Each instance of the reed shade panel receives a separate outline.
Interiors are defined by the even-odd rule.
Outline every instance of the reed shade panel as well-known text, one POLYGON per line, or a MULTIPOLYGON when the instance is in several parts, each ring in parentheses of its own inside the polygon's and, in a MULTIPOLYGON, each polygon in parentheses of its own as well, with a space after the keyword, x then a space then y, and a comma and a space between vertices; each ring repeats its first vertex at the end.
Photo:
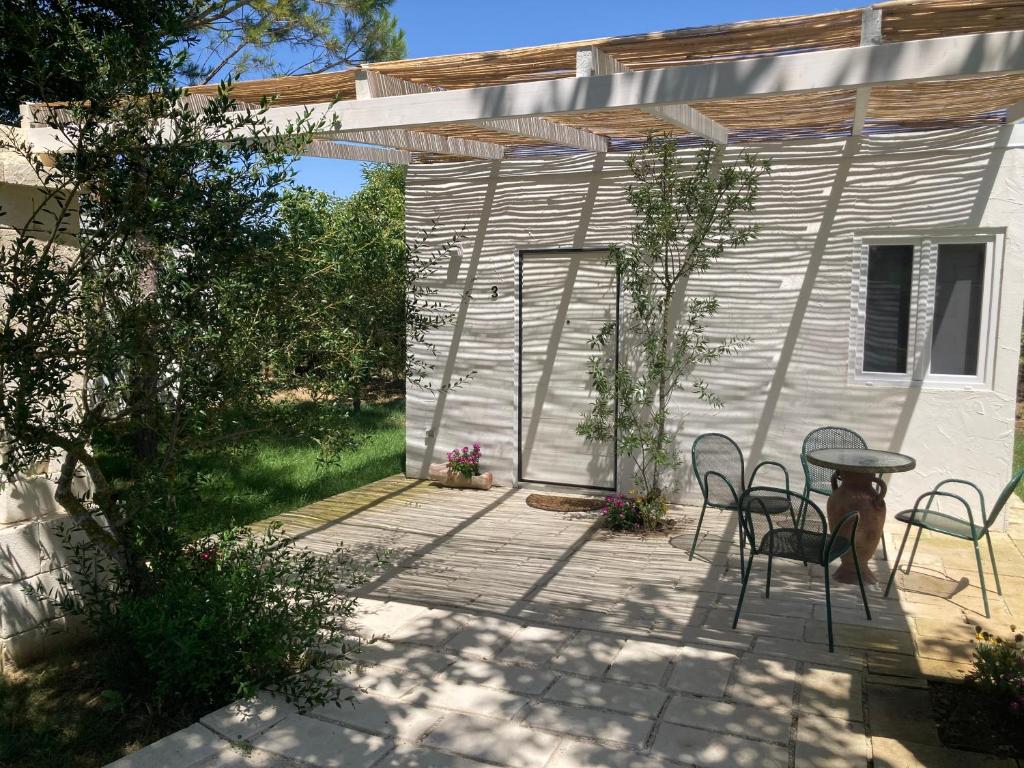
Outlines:
MULTIPOLYGON (((576 50, 596 44, 632 69, 646 69, 719 59, 749 57, 791 51, 858 46, 860 38, 860 10, 821 14, 788 17, 624 36, 598 38, 554 44, 477 53, 447 55, 369 64, 370 69, 414 82, 445 89, 465 88, 575 76, 576 50)), ((341 72, 291 76, 234 82, 231 93, 238 99, 258 101, 261 96, 275 97, 278 104, 289 105, 355 98, 355 69, 341 72)), ((216 93, 215 84, 191 87, 193 93, 216 93)))
MULTIPOLYGON (((337 100, 355 100, 355 68, 343 71, 315 74, 297 75, 255 80, 240 80, 232 83, 230 91, 232 97, 241 102, 258 103, 263 96, 274 100, 275 105, 297 105, 330 102, 337 100)), ((188 93, 211 95, 216 94, 219 85, 190 86, 188 93)))
POLYGON ((624 109, 597 111, 550 116, 548 119, 576 128, 587 130, 612 138, 634 138, 643 137, 651 133, 660 133, 685 134, 683 130, 641 109, 624 109))
POLYGON ((720 59, 749 57, 790 51, 848 47, 859 45, 861 11, 854 10, 823 14, 759 20, 732 24, 617 37, 600 38, 524 48, 376 63, 371 68, 399 78, 449 89, 462 88, 574 76, 577 49, 594 45, 600 47, 630 69, 647 69, 720 59))
POLYGON ((968 80, 932 81, 896 84, 872 89, 867 112, 869 119, 908 124, 921 121, 950 120, 976 115, 1007 107, 1024 99, 1024 74, 1011 74, 972 78, 968 80))
POLYGON ((826 127, 837 127, 851 122, 857 93, 852 90, 831 90, 812 94, 785 94, 708 102, 695 102, 691 106, 732 130, 776 128, 790 128, 803 126, 826 127))
POLYGON ((873 6, 883 11, 882 22, 883 42, 895 42, 985 32, 1024 29, 1024 3, 1019 0, 901 0, 896 2, 882 3, 873 6))
MULTIPOLYGON (((460 54, 369 64, 369 69, 434 88, 455 89, 574 77, 577 49, 596 45, 632 71, 800 51, 855 47, 860 44, 862 9, 828 13, 770 19, 671 31, 593 39, 488 52, 460 54)), ((1011 74, 939 82, 905 83, 872 88, 867 114, 870 123, 908 127, 997 120, 992 113, 1024 99, 1024 74, 1011 74)), ((695 109, 736 132, 834 131, 848 129, 853 120, 856 93, 850 89, 803 94, 788 94, 692 103, 695 109)), ((872 6, 882 11, 883 42, 897 42, 936 37, 1024 28, 1024 0, 897 0, 872 6)), ((231 94, 240 101, 256 102, 265 95, 286 106, 355 99, 355 69, 339 72, 234 82, 231 94)), ((683 135, 685 131, 641 109, 627 108, 550 116, 546 119, 615 139, 637 139, 655 131, 683 135)), ((543 141, 487 129, 468 123, 447 123, 423 128, 426 132, 536 151, 565 152, 566 148, 547 146, 543 141)), ((216 86, 197 86, 190 93, 214 94, 216 86)), ((435 161, 454 159, 439 155, 416 155, 419 160, 435 161)))
POLYGON ((546 142, 514 134, 494 131, 471 124, 458 123, 435 124, 424 130, 434 133, 452 137, 495 143, 510 146, 530 145, 535 146, 546 146, 546 142))

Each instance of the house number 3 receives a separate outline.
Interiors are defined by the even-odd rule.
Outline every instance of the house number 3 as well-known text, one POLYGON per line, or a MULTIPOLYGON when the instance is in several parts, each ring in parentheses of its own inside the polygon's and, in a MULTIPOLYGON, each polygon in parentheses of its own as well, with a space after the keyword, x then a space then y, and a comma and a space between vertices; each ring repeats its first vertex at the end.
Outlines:
MULTIPOLYGON (((496 285, 490 287, 490 297, 492 300, 498 298, 498 288, 496 285)), ((473 298, 471 290, 465 290, 463 293, 464 298, 469 299, 473 298)))

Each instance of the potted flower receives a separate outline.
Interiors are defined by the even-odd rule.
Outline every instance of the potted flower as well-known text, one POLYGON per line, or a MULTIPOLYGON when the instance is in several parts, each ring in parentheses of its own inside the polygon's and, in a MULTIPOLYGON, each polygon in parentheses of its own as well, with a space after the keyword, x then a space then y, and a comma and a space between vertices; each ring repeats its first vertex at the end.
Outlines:
POLYGON ((450 487, 488 489, 492 486, 493 479, 492 474, 488 472, 480 473, 480 463, 482 452, 480 444, 476 442, 471 446, 465 446, 460 449, 456 448, 447 453, 447 463, 439 463, 430 465, 429 476, 431 480, 450 487))

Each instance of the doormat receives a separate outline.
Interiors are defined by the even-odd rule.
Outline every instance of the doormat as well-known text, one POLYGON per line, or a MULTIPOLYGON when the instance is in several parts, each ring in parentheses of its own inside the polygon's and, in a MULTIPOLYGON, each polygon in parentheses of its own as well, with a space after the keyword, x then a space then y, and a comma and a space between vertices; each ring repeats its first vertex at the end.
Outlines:
POLYGON ((527 505, 533 508, 549 511, 560 512, 583 512, 600 510, 607 506, 605 499, 589 497, 574 497, 533 493, 526 498, 527 505))

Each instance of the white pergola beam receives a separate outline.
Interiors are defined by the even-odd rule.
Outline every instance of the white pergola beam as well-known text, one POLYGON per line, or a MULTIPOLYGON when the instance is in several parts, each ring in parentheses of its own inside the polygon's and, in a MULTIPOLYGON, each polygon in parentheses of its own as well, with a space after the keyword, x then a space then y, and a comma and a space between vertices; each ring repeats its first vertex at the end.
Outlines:
POLYGON ((882 23, 883 10, 879 8, 868 7, 862 11, 861 28, 861 46, 876 45, 883 43, 882 23))
POLYGON ((283 126, 310 110, 312 117, 337 118, 346 130, 385 127, 425 127, 434 124, 591 111, 789 93, 802 93, 925 80, 954 79, 1024 70, 1024 31, 1005 31, 926 39, 853 48, 816 51, 750 59, 737 59, 585 78, 565 78, 300 107, 271 107, 267 119, 283 126))
POLYGON ((399 165, 406 165, 411 164, 413 158, 410 152, 388 147, 347 144, 318 139, 311 142, 303 152, 304 156, 334 159, 352 160, 376 163, 399 165))
MULTIPOLYGON (((336 131, 327 134, 332 137, 360 143, 378 144, 426 153, 491 160, 501 160, 504 156, 505 148, 498 144, 425 132, 400 130, 336 131)), ((437 89, 364 68, 357 72, 355 82, 357 100, 373 99, 435 92, 437 89)))
POLYGON ((851 131, 852 135, 858 136, 863 134, 867 113, 867 108, 869 103, 872 90, 870 86, 862 86, 857 89, 851 131))
MULTIPOLYGON (((663 105, 641 107, 644 111, 665 122, 721 145, 728 143, 728 128, 686 104, 669 104, 663 105)), ((590 46, 577 51, 577 77, 589 77, 622 74, 630 71, 627 67, 612 56, 596 46, 590 46)))
MULTIPOLYGON (((870 46, 882 44, 882 10, 870 7, 862 10, 860 46, 870 46)), ((857 88, 851 132, 855 136, 862 135, 867 117, 867 111, 871 94, 871 86, 862 86, 857 88)))
POLYGON ((476 125, 493 131, 526 137, 543 141, 548 143, 601 153, 607 152, 609 148, 608 139, 600 135, 542 118, 532 117, 512 117, 478 121, 476 125))
MULTIPOLYGON (((608 142, 605 137, 540 118, 513 118, 482 121, 475 124, 488 130, 536 139, 555 144, 596 152, 608 152, 608 142)), ((404 80, 364 68, 356 77, 357 98, 373 98, 420 93, 438 92, 438 89, 404 80)), ((486 142, 473 142, 480 145, 486 142)))
POLYGON ((643 107, 644 111, 668 123, 720 145, 728 144, 728 129, 721 124, 697 110, 685 104, 669 104, 661 106, 643 107))
POLYGON ((325 138, 357 143, 394 147, 419 152, 491 160, 499 160, 503 158, 505 150, 503 146, 493 143, 453 137, 432 133, 399 129, 372 129, 357 131, 330 131, 319 135, 325 138))
MULTIPOLYGON (((808 93, 929 80, 949 80, 1024 71, 1024 29, 934 38, 858 47, 711 62, 585 78, 567 78, 321 104, 272 107, 265 114, 268 124, 282 129, 299 119, 322 120, 333 130, 365 130, 379 128, 425 129, 432 125, 516 117, 532 117, 630 107, 640 107, 780 94, 808 93)), ((27 136, 44 151, 54 137, 49 129, 30 129, 27 136)))

